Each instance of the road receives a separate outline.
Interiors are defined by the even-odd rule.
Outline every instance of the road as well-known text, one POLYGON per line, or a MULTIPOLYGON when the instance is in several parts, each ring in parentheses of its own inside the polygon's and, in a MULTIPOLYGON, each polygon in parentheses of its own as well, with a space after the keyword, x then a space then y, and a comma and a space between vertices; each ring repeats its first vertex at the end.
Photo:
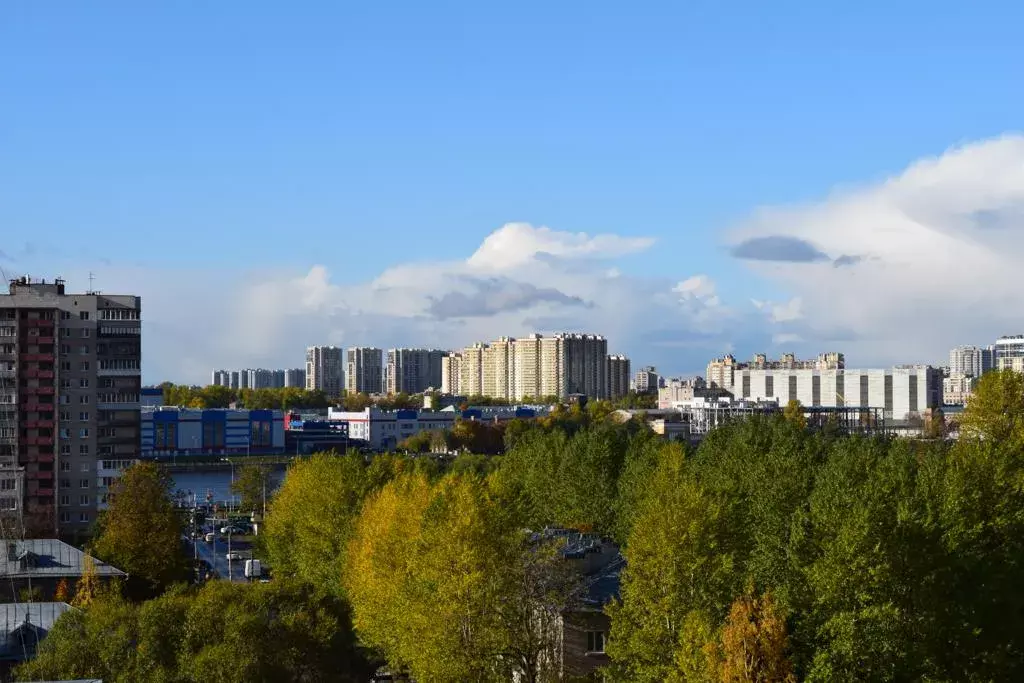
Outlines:
MULTIPOLYGON (((201 539, 195 541, 195 552, 200 559, 208 563, 221 578, 228 578, 233 581, 242 582, 248 581, 244 575, 245 560, 236 560, 229 563, 226 557, 228 549, 227 537, 221 538, 219 534, 214 543, 208 543, 201 539)), ((231 549, 235 551, 251 551, 251 544, 232 538, 231 549)), ((191 545, 192 539, 187 539, 191 545)))

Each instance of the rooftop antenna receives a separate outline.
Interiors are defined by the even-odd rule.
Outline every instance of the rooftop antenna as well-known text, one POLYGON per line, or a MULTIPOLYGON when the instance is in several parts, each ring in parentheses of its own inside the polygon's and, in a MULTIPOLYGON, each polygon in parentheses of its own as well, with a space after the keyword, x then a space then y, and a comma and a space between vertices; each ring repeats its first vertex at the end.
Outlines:
POLYGON ((94 293, 93 283, 95 278, 94 274, 91 270, 88 275, 89 285, 89 292, 90 294, 94 293))

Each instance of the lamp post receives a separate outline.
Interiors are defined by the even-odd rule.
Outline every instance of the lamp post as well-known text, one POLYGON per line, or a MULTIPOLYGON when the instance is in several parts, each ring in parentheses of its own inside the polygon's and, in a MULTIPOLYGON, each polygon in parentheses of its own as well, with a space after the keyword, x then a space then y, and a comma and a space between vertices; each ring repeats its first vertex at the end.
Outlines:
MULTIPOLYGON (((232 536, 232 532, 230 516, 230 504, 233 500, 234 495, 232 488, 231 495, 231 500, 229 500, 229 505, 228 514, 226 519, 228 531, 228 547, 227 556, 229 575, 229 581, 233 581, 233 571, 232 536)), ((231 470, 231 483, 233 486, 234 480, 234 475, 233 462, 227 458, 222 458, 221 461, 229 463, 231 470)))

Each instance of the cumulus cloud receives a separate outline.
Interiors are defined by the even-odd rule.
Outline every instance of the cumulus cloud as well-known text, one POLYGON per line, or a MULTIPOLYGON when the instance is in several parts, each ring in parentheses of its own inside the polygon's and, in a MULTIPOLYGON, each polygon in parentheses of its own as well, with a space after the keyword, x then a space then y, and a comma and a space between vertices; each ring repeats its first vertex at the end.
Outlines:
MULTIPOLYGON (((310 344, 454 347, 507 335, 518 336, 532 332, 590 331, 608 336, 610 351, 629 353, 638 363, 659 365, 667 370, 688 371, 704 366, 707 358, 730 347, 737 317, 721 303, 712 278, 681 273, 677 278, 638 276, 621 270, 613 262, 619 256, 649 248, 653 239, 564 232, 517 223, 499 227, 463 260, 391 265, 369 281, 351 284, 335 281, 327 267, 315 264, 303 272, 262 270, 243 277, 225 272, 166 273, 152 270, 104 268, 103 290, 138 293, 144 301, 144 381, 208 381, 210 369, 221 367, 297 367, 303 364, 305 347, 310 344)), ((87 280, 86 268, 65 273, 72 287, 87 280)))
MULTIPOLYGON (((952 148, 938 157, 920 160, 884 181, 835 194, 804 206, 763 208, 737 229, 731 241, 738 245, 808 245, 827 258, 805 259, 798 269, 778 258, 754 260, 740 253, 748 267, 802 303, 800 318, 775 317, 778 333, 804 337, 808 352, 841 344, 850 362, 857 365, 941 361, 951 346, 962 343, 991 343, 998 334, 1020 332, 1024 295, 1018 284, 1024 257, 1024 137, 1013 135, 952 148)), ((773 252, 776 256, 811 253, 801 246, 790 252, 773 252)))

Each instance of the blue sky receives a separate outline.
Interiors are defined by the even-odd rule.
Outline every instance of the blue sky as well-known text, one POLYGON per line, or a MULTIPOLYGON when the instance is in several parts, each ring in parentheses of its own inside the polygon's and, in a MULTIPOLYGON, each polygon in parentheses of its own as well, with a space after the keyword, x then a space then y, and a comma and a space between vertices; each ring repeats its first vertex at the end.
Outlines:
MULTIPOLYGON (((655 247, 605 257, 619 272, 649 282, 707 276, 722 303, 800 296, 791 282, 729 255, 734 238, 763 207, 820 205, 842 188, 875 187, 920 159, 1020 129, 1024 108, 1019 74, 1024 73, 1024 8, 1018 3, 859 2, 842 9, 809 2, 668 3, 270 2, 33 2, 7 2, 0 25, 0 248, 4 270, 39 274, 97 272, 100 286, 147 273, 146 292, 189 272, 191 278, 302 277, 318 264, 327 269, 332 287, 360 287, 393 266, 464 260, 506 222, 523 222, 564 232, 655 238, 655 247)), ((193 380, 200 365, 270 362, 317 339, 295 337, 232 359, 223 344, 176 364, 171 348, 152 361, 154 381, 179 372, 193 380)), ((710 349, 671 353, 648 348, 640 337, 622 344, 636 362, 656 361, 670 372, 700 371, 710 349)), ((774 333, 738 321, 715 331, 713 346, 749 355, 774 333)), ((161 302, 149 316, 170 326, 192 302, 161 302)), ((336 333, 342 343, 419 343, 392 331, 376 339, 336 333)), ((864 363, 890 359, 877 350, 863 353, 864 363)), ((820 340, 801 330, 809 350, 820 340)))

